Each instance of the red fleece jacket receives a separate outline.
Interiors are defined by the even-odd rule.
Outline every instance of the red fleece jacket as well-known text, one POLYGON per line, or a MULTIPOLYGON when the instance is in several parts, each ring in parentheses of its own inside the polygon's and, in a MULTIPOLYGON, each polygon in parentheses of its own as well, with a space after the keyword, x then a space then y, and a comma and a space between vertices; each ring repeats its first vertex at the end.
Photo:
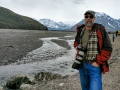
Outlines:
MULTIPOLYGON (((97 24, 93 24, 96 25, 97 25, 98 28, 97 33, 98 37, 98 41, 99 53, 96 58, 98 64, 100 65, 101 69, 101 70, 103 73, 104 75, 104 73, 109 71, 109 66, 107 62, 109 59, 112 52, 112 46, 108 35, 105 29, 105 27, 102 27, 102 30, 101 27, 97 24)), ((79 37, 80 34, 80 31, 78 31, 82 29, 79 29, 83 27, 83 25, 81 26, 77 26, 77 33, 78 35, 77 34, 74 42, 74 47, 78 46, 79 44, 79 40, 76 39, 81 37, 79 37)), ((77 57, 78 53, 78 51, 76 55, 77 57)))

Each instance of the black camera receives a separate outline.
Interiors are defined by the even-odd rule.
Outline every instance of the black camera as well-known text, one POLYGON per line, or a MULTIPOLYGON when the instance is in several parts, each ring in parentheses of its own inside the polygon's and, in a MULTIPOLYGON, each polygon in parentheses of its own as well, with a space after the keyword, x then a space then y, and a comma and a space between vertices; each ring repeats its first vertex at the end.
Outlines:
POLYGON ((87 52, 87 48, 80 46, 78 46, 77 49, 79 50, 78 55, 76 58, 76 59, 73 64, 72 67, 73 69, 77 69, 78 70, 80 68, 82 59, 83 59, 85 51, 86 52, 87 52))

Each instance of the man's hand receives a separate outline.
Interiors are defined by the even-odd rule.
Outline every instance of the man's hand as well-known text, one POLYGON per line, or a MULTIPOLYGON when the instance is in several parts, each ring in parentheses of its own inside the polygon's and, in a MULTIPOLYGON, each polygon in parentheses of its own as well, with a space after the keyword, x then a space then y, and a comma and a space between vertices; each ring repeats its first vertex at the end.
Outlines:
POLYGON ((79 45, 75 47, 75 49, 78 53, 80 51, 76 48, 79 46, 81 46, 81 44, 79 44, 79 45))
POLYGON ((77 48, 77 47, 76 45, 75 49, 78 53, 79 50, 77 48))
POLYGON ((98 67, 100 66, 96 63, 98 62, 93 62, 92 65, 96 67, 98 67))

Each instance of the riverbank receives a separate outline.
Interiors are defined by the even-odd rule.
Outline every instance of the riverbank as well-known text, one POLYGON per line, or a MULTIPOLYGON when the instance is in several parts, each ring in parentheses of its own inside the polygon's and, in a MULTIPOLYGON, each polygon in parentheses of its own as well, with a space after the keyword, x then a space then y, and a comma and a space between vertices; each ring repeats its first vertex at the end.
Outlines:
MULTIPOLYGON (((112 56, 111 57, 108 62, 109 62, 110 67, 110 71, 104 74, 103 75, 103 90, 119 90, 120 86, 120 68, 119 70, 120 66, 120 44, 119 39, 120 41, 120 36, 119 36, 115 38, 115 42, 112 42, 113 48, 112 56)), ((37 86, 38 87, 37 90, 81 90, 80 84, 79 75, 77 72, 76 74, 72 75, 71 74, 68 78, 62 79, 53 80, 46 83, 46 82, 39 83, 37 86)), ((112 35, 110 35, 110 39, 112 40, 112 35)))
MULTIPOLYGON (((65 36, 69 35, 73 35, 76 33, 74 32, 69 32, 53 31, 45 31, 29 30, 22 30, 6 29, 0 29, 0 44, 1 42, 0 49, 0 66, 5 65, 11 64, 12 63, 17 62, 17 60, 25 56, 27 53, 40 47, 43 45, 43 41, 40 39, 38 38, 53 37, 59 37, 63 38, 65 36)), ((62 47, 66 47, 66 44, 62 44, 62 43, 66 43, 63 41, 58 41, 60 42, 55 42, 62 45, 65 45, 62 47)), ((67 39, 66 37, 65 39, 67 39)))
MULTIPOLYGON (((73 49, 73 42, 76 32, 69 32, 49 31, 41 31, 21 30, 0 30, 0 44, 1 42, 0 49, 0 69, 3 81, 8 80, 3 76, 10 76, 9 78, 14 75, 22 73, 28 73, 33 76, 38 72, 43 71, 49 71, 57 73, 58 72, 61 74, 67 74, 68 76, 67 78, 51 80, 52 81, 42 82, 38 82, 36 85, 36 90, 81 90, 79 82, 79 75, 77 71, 73 72, 75 71, 71 68, 72 61, 74 58, 75 51, 73 49), (24 61, 26 60, 30 61, 31 58, 33 60, 32 64, 31 62, 18 63, 14 64, 13 63, 18 62, 18 60, 23 60, 23 57, 25 57, 24 61), (69 74, 71 73, 77 73, 75 74, 69 74), (39 58, 43 58, 42 60, 39 58), (36 62, 36 61, 36 60, 40 62, 36 62)), ((103 75, 103 90, 119 90, 120 85, 119 84, 120 80, 119 75, 120 69, 119 71, 120 65, 120 44, 119 39, 120 41, 120 36, 119 36, 115 38, 115 42, 112 42, 112 43, 113 47, 113 52, 111 57, 109 61, 110 68, 110 72, 107 73, 103 75)), ((111 41, 112 41, 112 35, 110 33, 110 37, 111 41)))

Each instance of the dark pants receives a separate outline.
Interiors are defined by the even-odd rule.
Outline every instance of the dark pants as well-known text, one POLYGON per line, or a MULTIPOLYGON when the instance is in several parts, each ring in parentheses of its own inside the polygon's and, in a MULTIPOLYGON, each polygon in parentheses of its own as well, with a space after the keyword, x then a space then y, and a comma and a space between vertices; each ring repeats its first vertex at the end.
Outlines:
POLYGON ((114 39, 113 37, 113 41, 114 43, 114 39))

